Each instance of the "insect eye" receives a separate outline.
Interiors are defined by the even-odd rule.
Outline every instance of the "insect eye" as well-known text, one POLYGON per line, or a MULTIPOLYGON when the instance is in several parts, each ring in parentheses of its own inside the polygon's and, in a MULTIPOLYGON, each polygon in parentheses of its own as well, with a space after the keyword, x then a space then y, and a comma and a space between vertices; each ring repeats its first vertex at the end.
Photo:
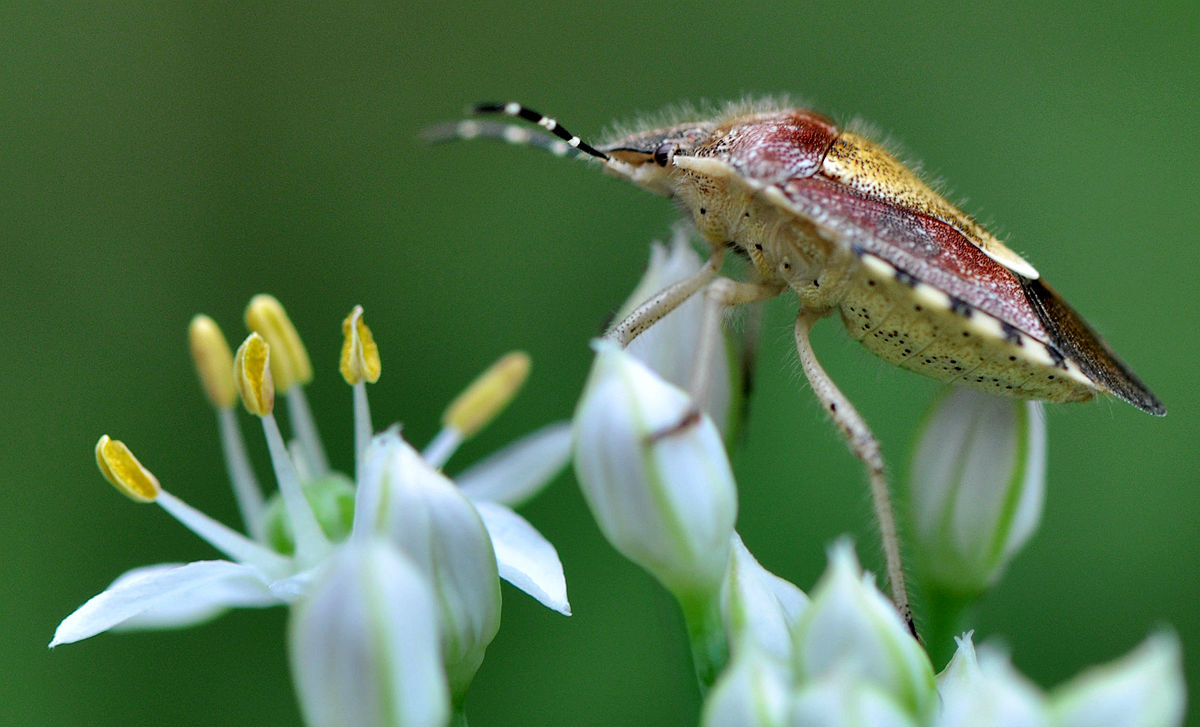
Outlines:
POLYGON ((664 142, 656 148, 652 154, 653 161, 660 167, 666 167, 670 161, 676 149, 675 144, 668 142, 664 142))

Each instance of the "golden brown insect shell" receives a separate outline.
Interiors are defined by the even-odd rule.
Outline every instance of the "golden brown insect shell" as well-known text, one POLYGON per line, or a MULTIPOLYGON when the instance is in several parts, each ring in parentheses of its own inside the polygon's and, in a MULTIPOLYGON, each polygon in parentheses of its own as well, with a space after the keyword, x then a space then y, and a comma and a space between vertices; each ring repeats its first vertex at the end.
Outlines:
MULTIPOLYGON (((1059 401, 1079 401, 1093 398, 1097 386, 1070 361, 1056 361, 1037 340, 1046 341, 1045 332, 1033 321, 1025 326, 1039 340, 1005 329, 998 318, 974 308, 965 316, 948 294, 927 284, 900 282, 893 266, 876 256, 859 253, 818 217, 797 214, 793 204, 777 184, 766 184, 745 175, 724 160, 712 156, 675 156, 672 177, 677 202, 690 211, 700 233, 716 247, 732 241, 745 250, 763 280, 787 284, 809 310, 839 309, 850 335, 882 359, 944 382, 953 382, 1003 395, 1059 401)), ((940 196, 880 146, 844 131, 832 142, 819 173, 866 197, 924 214, 953 226, 992 259, 1009 269, 1037 276, 1037 271, 956 207, 940 196)))
POLYGON ((1015 272, 1033 280, 1039 277, 1037 270, 1020 256, 1002 243, 976 221, 925 184, 914 172, 877 144, 852 132, 843 131, 836 138, 823 159, 820 173, 865 196, 881 200, 940 219, 964 234, 990 257, 1015 272))
POLYGON ((838 127, 815 111, 766 105, 735 107, 723 118, 632 130, 599 149, 606 171, 649 190, 676 198, 714 249, 733 245, 745 252, 762 280, 791 287, 806 309, 820 314, 838 309, 852 335, 881 358, 926 375, 1016 397, 1069 401, 1091 398, 1097 390, 1114 394, 1150 414, 1165 415, 1166 408, 1083 319, 1039 277, 1039 272, 877 143, 838 127))

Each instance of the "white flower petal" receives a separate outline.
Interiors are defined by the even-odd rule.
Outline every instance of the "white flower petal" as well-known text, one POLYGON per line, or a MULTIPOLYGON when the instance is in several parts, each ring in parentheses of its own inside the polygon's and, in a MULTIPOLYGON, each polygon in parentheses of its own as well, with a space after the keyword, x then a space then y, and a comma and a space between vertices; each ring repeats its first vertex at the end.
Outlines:
POLYGON ((1005 656, 993 650, 981 649, 977 657, 970 634, 958 639, 959 647, 951 662, 937 678, 940 701, 938 713, 934 723, 936 727, 959 727, 963 725, 982 727, 1045 727, 1051 723, 1044 698, 1039 691, 1012 668, 1005 656))
MULTIPOLYGON (((707 379, 703 387, 705 398, 700 407, 709 414, 723 433, 729 428, 731 402, 733 398, 730 362, 723 327, 723 316, 706 318, 706 297, 701 293, 692 296, 632 341, 627 349, 632 355, 645 363, 665 380, 681 388, 691 386, 694 370, 701 364, 698 345, 706 333, 704 326, 712 327, 707 333, 715 343, 708 352, 707 379)), ((673 232, 669 250, 659 242, 653 245, 649 265, 641 281, 614 318, 618 322, 652 296, 699 271, 704 263, 689 241, 695 230, 689 225, 678 225, 673 232)))
MULTIPOLYGON (((111 631, 123 631, 180 628, 199 624, 212 619, 232 608, 259 608, 279 605, 284 599, 278 598, 272 589, 267 587, 259 577, 218 579, 188 594, 187 598, 174 599, 132 617, 114 626, 111 631)), ((133 569, 120 576, 107 590, 111 590, 145 577, 153 577, 159 572, 179 567, 182 564, 158 564, 133 569)))
POLYGON ((803 679, 816 679, 835 672, 861 682, 875 684, 921 720, 929 715, 936 700, 934 677, 927 655, 905 627, 892 604, 862 575, 851 545, 843 539, 830 548, 830 563, 796 629, 796 649, 798 668, 803 679))
POLYGON ((294 575, 271 582, 269 586, 271 593, 278 599, 286 603, 290 603, 309 592, 312 582, 320 568, 319 565, 294 575))
POLYGON ((242 605, 248 601, 257 606, 271 605, 266 582, 259 571, 253 567, 221 560, 193 562, 181 565, 152 566, 127 573, 106 590, 95 596, 61 622, 50 646, 73 642, 90 637, 145 614, 148 621, 160 627, 192 625, 197 612, 189 608, 192 603, 200 604, 200 614, 222 604, 222 598, 229 598, 225 606, 242 605), (172 613, 182 620, 172 623, 168 620, 172 613))
POLYGON ((454 699, 462 698, 499 627, 501 598, 497 563, 490 536, 474 506, 451 481, 424 461, 418 453, 393 432, 378 436, 367 449, 364 477, 380 477, 377 487, 386 505, 386 536, 429 578, 438 601, 441 616, 444 660, 454 699))
POLYGON ((749 639, 776 658, 785 661, 792 660, 793 630, 810 600, 798 587, 766 570, 747 549, 736 532, 733 537, 730 567, 723 585, 721 606, 723 619, 729 642, 735 649, 749 639))
POLYGON ((918 723, 884 690, 879 685, 861 679, 847 672, 834 671, 806 684, 795 694, 788 723, 789 727, 917 727, 918 723))
POLYGON ((791 674, 787 666, 759 648, 752 642, 739 649, 730 664, 721 675, 706 698, 701 719, 701 727, 783 727, 786 723, 788 709, 791 674))
POLYGON ((570 459, 571 435, 569 422, 560 422, 546 426, 520 439, 460 473, 454 480, 462 491, 475 501, 484 500, 515 507, 536 494, 561 471, 570 459))
POLYGON ((496 556, 500 576, 549 608, 565 615, 571 614, 562 566, 555 548, 525 519, 505 506, 485 501, 475 501, 475 505, 489 533, 496 556))
POLYGON ((293 606, 289 628, 289 647, 294 681, 307 724, 316 727, 441 727, 449 719, 449 695, 440 655, 438 617, 434 596, 424 575, 394 547, 381 540, 365 543, 351 542, 337 549, 315 582, 311 594, 293 606))
POLYGON ((720 435, 709 416, 698 416, 687 395, 661 378, 634 357, 609 342, 597 342, 597 360, 575 416, 575 466, 582 491, 594 517, 607 540, 624 555, 652 574, 679 598, 701 594, 715 596, 728 565, 729 550, 736 513, 736 488, 720 435))
POLYGON ((1181 652, 1178 636, 1165 632, 1152 635, 1131 653, 1111 663, 1090 669, 1054 692, 1052 701, 1057 725, 1064 727, 1176 727, 1183 723, 1186 698, 1186 690, 1181 663, 1181 652))
POLYGON ((970 595, 981 591, 997 579, 1010 559, 1032 535, 1040 518, 1045 490, 1045 426, 1040 403, 1013 400, 961 387, 955 388, 936 402, 925 424, 915 452, 909 487, 915 545, 919 550, 923 579, 946 591, 970 595))

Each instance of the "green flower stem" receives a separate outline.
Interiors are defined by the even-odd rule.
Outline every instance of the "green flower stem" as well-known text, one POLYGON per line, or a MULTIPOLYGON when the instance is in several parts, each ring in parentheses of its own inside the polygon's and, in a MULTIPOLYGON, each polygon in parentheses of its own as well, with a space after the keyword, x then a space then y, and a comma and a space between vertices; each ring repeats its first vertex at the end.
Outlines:
POLYGON ((468 723, 465 710, 461 708, 454 708, 448 727, 468 727, 468 723))
POLYGON ((692 650, 694 664, 702 696, 706 694, 724 669, 728 661, 729 653, 728 645, 719 609, 719 589, 715 594, 689 597, 681 595, 678 598, 684 617, 692 650))

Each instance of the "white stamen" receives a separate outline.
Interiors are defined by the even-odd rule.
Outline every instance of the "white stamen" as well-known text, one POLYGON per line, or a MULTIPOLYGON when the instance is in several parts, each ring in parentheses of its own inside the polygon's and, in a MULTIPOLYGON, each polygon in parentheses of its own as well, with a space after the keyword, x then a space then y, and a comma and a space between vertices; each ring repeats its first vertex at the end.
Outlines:
POLYGON ((303 493, 301 485, 277 424, 272 413, 261 418, 277 481, 287 514, 291 523, 295 545, 295 558, 304 568, 316 564, 328 552, 330 545, 303 493))
POLYGON ((252 469, 234 408, 218 409, 218 426, 224 456, 240 512, 247 530, 256 541, 264 542, 263 519, 264 502, 261 489, 252 469))
POLYGON ((265 575, 274 576, 287 572, 289 566, 287 559, 199 511, 167 492, 162 490, 154 501, 191 531, 233 560, 259 568, 265 575))
POLYGON ((461 433, 450 427, 445 427, 435 436, 422 453, 422 458, 433 468, 440 469, 463 441, 461 433))

